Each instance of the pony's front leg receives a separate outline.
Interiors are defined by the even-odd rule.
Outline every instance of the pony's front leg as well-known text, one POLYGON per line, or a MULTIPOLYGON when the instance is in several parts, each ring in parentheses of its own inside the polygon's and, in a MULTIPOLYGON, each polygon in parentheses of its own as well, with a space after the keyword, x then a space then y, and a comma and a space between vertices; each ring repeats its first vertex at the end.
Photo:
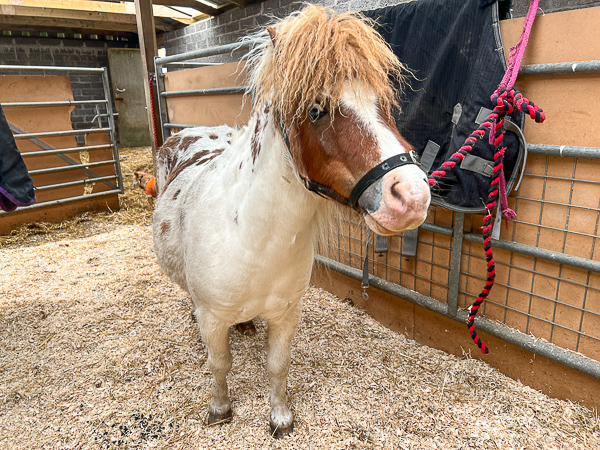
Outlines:
POLYGON ((231 403, 228 394, 228 389, 226 377, 232 365, 232 358, 229 343, 229 327, 225 325, 208 312, 197 308, 194 311, 203 341, 207 347, 208 351, 208 355, 207 364, 213 375, 212 394, 208 409, 209 410, 208 421, 209 425, 217 423, 230 421, 232 417, 231 403))
POLYGON ((290 366, 291 352, 291 342, 300 317, 300 307, 298 302, 287 311, 284 316, 275 320, 268 320, 269 327, 268 332, 268 348, 267 364, 270 380, 270 401, 271 405, 270 424, 272 436, 279 438, 290 434, 293 430, 293 414, 287 406, 287 378, 290 366))

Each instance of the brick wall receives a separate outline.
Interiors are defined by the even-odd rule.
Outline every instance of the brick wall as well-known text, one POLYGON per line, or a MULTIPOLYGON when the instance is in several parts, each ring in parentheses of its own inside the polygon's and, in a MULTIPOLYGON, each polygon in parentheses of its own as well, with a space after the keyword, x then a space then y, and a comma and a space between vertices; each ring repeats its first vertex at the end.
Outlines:
MULTIPOLYGON (((108 47, 124 48, 131 47, 138 47, 137 43, 95 40, 0 36, 0 65, 14 65, 88 67, 96 68, 108 67, 108 47)), ((101 76, 92 74, 72 74, 70 77, 75 100, 103 99, 104 94, 101 76)), ((96 113, 95 105, 77 105, 71 115, 72 124, 74 129, 85 129, 92 127, 92 120, 96 113)), ((76 136, 78 143, 83 146, 83 136, 76 136)), ((2 100, 2 93, 0 93, 0 103, 2 100)))

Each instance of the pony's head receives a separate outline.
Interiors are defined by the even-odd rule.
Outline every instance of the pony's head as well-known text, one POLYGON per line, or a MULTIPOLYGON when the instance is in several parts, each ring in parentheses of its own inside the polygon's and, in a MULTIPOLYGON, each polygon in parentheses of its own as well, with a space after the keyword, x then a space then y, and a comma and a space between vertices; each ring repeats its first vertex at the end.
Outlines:
MULTIPOLYGON (((305 181, 320 186, 334 198, 345 204, 354 188, 367 172, 394 155, 407 154, 411 148, 396 129, 391 110, 397 106, 394 79, 401 80, 405 69, 385 42, 366 19, 354 13, 338 13, 328 8, 312 5, 267 29, 269 36, 251 57, 252 69, 250 86, 254 94, 255 108, 267 108, 280 126, 298 172, 305 181)), ((378 234, 392 234, 416 227, 424 221, 430 201, 429 187, 424 173, 414 164, 407 164, 389 171, 366 189, 358 198, 356 207, 361 209, 370 228, 378 234)))

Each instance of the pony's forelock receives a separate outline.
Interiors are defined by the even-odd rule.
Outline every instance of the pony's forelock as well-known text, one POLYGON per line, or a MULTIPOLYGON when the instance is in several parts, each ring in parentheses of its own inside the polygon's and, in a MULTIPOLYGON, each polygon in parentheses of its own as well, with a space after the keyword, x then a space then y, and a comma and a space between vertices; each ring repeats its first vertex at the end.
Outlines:
POLYGON ((289 120, 304 120, 307 108, 326 99, 333 113, 339 106, 345 81, 349 81, 355 86, 367 86, 369 92, 375 95, 383 111, 388 114, 393 106, 397 106, 396 82, 402 85, 405 68, 396 57, 389 46, 373 28, 373 22, 356 12, 338 13, 332 9, 309 4, 304 9, 273 25, 276 35, 273 43, 266 29, 254 36, 259 42, 248 55, 251 70, 249 87, 252 92, 255 108, 262 108, 265 104, 289 120))

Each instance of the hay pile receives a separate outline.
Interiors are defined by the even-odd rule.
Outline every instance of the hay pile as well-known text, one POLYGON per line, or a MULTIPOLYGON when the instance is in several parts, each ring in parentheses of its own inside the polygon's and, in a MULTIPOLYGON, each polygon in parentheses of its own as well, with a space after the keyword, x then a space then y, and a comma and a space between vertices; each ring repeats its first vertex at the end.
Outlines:
POLYGON ((129 224, 116 213, 111 221, 97 220, 101 227, 68 239, 57 233, 39 243, 5 246, 0 251, 0 448, 16 449, 259 448, 371 448, 394 449, 442 448, 515 449, 551 449, 600 448, 599 415, 573 403, 555 400, 510 379, 480 361, 456 357, 420 345, 384 327, 365 314, 323 290, 311 288, 305 296, 303 318, 293 342, 291 371, 288 386, 297 424, 293 436, 276 442, 268 434, 268 381, 265 366, 266 323, 257 320, 257 335, 250 338, 231 331, 234 367, 229 377, 234 416, 232 423, 211 427, 204 426, 210 392, 210 373, 205 369, 206 350, 190 317, 191 299, 162 274, 152 253, 149 216, 140 214, 142 224, 129 224))

